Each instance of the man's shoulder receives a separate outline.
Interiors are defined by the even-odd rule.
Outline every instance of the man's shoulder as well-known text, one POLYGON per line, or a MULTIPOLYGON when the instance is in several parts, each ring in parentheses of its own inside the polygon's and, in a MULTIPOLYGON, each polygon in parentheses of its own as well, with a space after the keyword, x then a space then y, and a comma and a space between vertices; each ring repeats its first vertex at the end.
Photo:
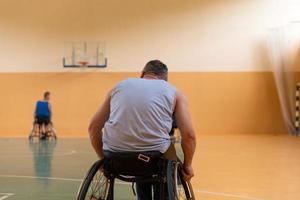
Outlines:
POLYGON ((170 83, 165 81, 164 81, 168 86, 173 88, 176 89, 176 87, 170 83))
POLYGON ((126 88, 126 84, 127 85, 132 81, 129 81, 133 78, 129 78, 125 79, 117 83, 110 92, 111 95, 115 93, 117 91, 125 86, 126 88))
POLYGON ((42 100, 39 100, 35 103, 38 104, 48 104, 50 102, 42 100))
POLYGON ((162 81, 161 84, 163 84, 163 87, 161 87, 166 89, 164 90, 170 91, 175 93, 177 90, 175 86, 170 83, 166 81, 162 81))
POLYGON ((114 88, 116 88, 122 85, 124 85, 128 83, 128 81, 129 83, 132 78, 128 78, 126 79, 125 79, 117 83, 114 88))
POLYGON ((121 88, 125 86, 125 87, 129 87, 131 88, 136 86, 139 87, 151 87, 156 85, 157 88, 162 88, 170 90, 176 91, 176 87, 168 82, 163 80, 152 80, 140 78, 128 78, 119 82, 115 85, 114 89, 121 88))
POLYGON ((140 79, 138 78, 127 78, 117 83, 117 85, 120 84, 130 82, 132 82, 140 79))

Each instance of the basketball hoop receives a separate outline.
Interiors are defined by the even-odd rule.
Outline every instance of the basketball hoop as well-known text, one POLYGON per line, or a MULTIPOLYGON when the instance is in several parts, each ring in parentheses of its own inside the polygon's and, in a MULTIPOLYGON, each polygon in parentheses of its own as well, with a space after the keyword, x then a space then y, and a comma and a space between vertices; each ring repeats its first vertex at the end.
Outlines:
POLYGON ((84 68, 88 67, 89 62, 84 60, 80 60, 82 61, 78 61, 78 63, 80 68, 84 68))
POLYGON ((69 42, 65 44, 65 54, 62 61, 63 61, 63 67, 70 68, 103 68, 107 67, 107 59, 105 56, 105 44, 100 42, 69 42))
POLYGON ((88 67, 89 61, 89 56, 87 52, 87 43, 84 43, 83 49, 81 49, 81 51, 79 53, 79 57, 78 62, 79 66, 81 69, 86 68, 88 67))

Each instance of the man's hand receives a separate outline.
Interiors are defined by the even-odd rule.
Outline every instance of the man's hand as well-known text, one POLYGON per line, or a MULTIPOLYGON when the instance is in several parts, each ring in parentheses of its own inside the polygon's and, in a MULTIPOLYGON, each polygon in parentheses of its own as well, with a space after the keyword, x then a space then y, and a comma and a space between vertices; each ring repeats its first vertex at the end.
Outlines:
POLYGON ((193 169, 191 165, 187 166, 183 165, 182 174, 183 172, 183 177, 185 181, 190 181, 191 179, 194 175, 194 173, 193 169))

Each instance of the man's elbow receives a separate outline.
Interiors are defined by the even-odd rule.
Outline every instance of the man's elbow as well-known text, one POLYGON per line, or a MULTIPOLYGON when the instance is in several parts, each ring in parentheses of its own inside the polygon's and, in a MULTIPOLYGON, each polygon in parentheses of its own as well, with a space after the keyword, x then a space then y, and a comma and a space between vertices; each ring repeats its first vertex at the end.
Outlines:
POLYGON ((182 138, 190 143, 196 143, 196 135, 194 130, 190 130, 186 132, 183 134, 185 136, 182 138))
POLYGON ((192 142, 196 142, 196 135, 194 131, 189 134, 188 135, 189 140, 194 141, 192 142))
POLYGON ((90 136, 94 135, 95 131, 95 125, 92 123, 90 123, 88 128, 88 132, 90 136))

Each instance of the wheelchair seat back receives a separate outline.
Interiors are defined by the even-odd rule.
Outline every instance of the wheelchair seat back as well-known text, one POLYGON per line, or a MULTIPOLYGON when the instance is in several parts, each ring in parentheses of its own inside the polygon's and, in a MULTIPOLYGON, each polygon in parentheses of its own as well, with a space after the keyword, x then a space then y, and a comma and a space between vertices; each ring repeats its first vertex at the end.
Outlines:
POLYGON ((104 168, 105 172, 113 176, 117 177, 121 175, 124 176, 145 177, 149 177, 154 175, 161 174, 164 168, 164 164, 166 160, 163 158, 163 154, 157 151, 139 152, 116 152, 104 151, 104 168))

